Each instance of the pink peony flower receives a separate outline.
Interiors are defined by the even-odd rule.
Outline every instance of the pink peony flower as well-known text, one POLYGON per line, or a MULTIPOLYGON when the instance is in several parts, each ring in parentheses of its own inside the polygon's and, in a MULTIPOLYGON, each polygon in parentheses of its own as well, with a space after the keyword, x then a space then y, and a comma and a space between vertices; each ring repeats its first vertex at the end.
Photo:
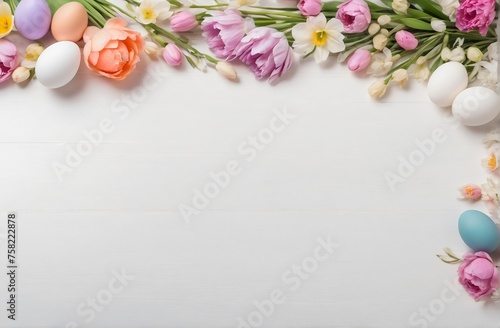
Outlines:
POLYGON ((496 267, 493 263, 491 257, 485 252, 481 251, 474 254, 469 253, 464 255, 463 259, 465 262, 461 264, 459 268, 458 268, 459 282, 476 301, 483 297, 489 296, 495 291, 498 284, 498 272, 496 267))
POLYGON ((368 27, 371 22, 371 14, 368 6, 366 2, 362 0, 349 0, 338 6, 336 18, 340 20, 344 26, 344 32, 349 33, 359 33, 365 31, 368 27))
POLYGON ((487 35, 488 28, 495 17, 495 0, 465 0, 460 3, 456 13, 456 26, 459 30, 464 31, 479 30, 479 33, 483 36, 487 35))
POLYGON ((257 79, 268 77, 271 83, 286 73, 292 64, 293 58, 293 54, 286 37, 283 33, 267 27, 257 27, 249 32, 241 41, 230 58, 231 59, 237 58, 247 65, 253 72, 257 79))
POLYGON ((409 32, 404 30, 399 30, 401 31, 396 32, 395 37, 396 41, 400 47, 401 47, 406 50, 411 50, 415 49, 418 45, 418 41, 413 34, 409 32))
POLYGON ((16 47, 13 43, 9 41, 4 39, 0 39, 0 83, 8 79, 12 74, 12 73, 17 66, 19 62, 19 55, 16 47))
POLYGON ((201 28, 204 32, 203 35, 207 40, 208 45, 211 51, 219 58, 227 59, 233 52, 246 33, 254 27, 253 21, 242 18, 238 10, 232 9, 228 9, 223 12, 216 12, 212 13, 213 16, 205 18, 201 24, 201 28))
POLYGON ((183 11, 173 15, 170 19, 170 21, 171 27, 174 32, 186 32, 191 30, 198 25, 198 23, 196 17, 193 13, 187 11, 183 11))
POLYGON ((307 16, 316 16, 321 12, 322 6, 321 0, 300 0, 297 6, 302 15, 307 16))
POLYGON ((179 48, 174 44, 170 43, 168 44, 167 44, 163 50, 162 55, 167 64, 171 66, 178 66, 182 63, 183 55, 179 48))
POLYGON ((354 71, 361 71, 367 68, 369 65, 371 61, 371 54, 368 50, 362 49, 357 49, 351 56, 348 61, 347 65, 349 70, 354 71))

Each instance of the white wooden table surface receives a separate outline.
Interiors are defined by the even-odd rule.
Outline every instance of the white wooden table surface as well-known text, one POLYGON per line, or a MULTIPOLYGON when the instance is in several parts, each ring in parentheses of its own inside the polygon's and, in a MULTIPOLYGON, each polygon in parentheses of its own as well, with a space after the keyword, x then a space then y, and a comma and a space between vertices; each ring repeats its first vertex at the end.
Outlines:
MULTIPOLYGON (((0 275, 0 287, 3 303, 0 327, 278 327, 500 327, 500 305, 473 301, 456 282, 456 266, 443 264, 435 257, 446 245, 459 253, 466 250, 457 232, 457 216, 471 205, 456 200, 456 188, 466 182, 481 182, 486 178, 479 160, 485 155, 480 140, 499 120, 485 127, 472 129, 458 125, 447 111, 434 107, 427 98, 424 86, 414 81, 405 90, 392 89, 384 100, 374 103, 365 90, 374 80, 355 76, 333 60, 323 67, 308 61, 298 66, 278 86, 256 81, 244 67, 239 67, 240 83, 229 83, 213 71, 204 75, 185 66, 178 71, 160 63, 140 66, 132 77, 120 84, 96 77, 82 66, 76 81, 54 92, 35 82, 24 88, 13 85, 0 85, 0 221, 2 266, 6 267, 6 215, 10 210, 18 213, 17 321, 7 320, 7 274, 0 275), (419 166, 401 177, 397 167, 410 159, 419 166), (388 174, 400 176, 392 186, 385 180, 388 174), (422 143, 428 150, 424 156, 417 143, 422 143)), ((473 208, 485 210, 481 203, 473 208)))

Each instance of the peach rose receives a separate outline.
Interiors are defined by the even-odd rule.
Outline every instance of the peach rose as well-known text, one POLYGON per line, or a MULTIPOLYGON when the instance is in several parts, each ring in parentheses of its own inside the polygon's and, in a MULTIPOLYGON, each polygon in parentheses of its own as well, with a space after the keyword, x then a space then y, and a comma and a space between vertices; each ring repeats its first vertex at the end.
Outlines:
POLYGON ((126 28, 127 24, 122 18, 114 18, 107 21, 102 30, 92 25, 85 30, 83 37, 85 44, 83 51, 84 60, 88 68, 97 73, 106 77, 117 80, 122 80, 135 69, 136 64, 140 61, 139 54, 144 49, 144 41, 139 32, 126 28))

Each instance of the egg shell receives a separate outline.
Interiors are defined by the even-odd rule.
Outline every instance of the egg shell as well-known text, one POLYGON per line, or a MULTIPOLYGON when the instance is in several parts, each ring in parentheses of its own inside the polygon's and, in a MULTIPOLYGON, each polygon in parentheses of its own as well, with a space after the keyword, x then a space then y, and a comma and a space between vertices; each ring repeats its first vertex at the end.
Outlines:
POLYGON ((69 83, 75 76, 79 68, 81 60, 81 55, 80 48, 75 43, 68 41, 61 41, 53 44, 46 48, 41 54, 36 62, 35 73, 38 81, 46 87, 52 89, 61 87, 69 83))
POLYGON ((459 218, 458 225, 458 229, 461 237, 465 244, 475 251, 484 251, 490 253, 494 251, 498 246, 500 242, 499 232, 495 223, 485 214, 476 210, 469 210, 462 213, 459 218))
POLYGON ((36 40, 41 38, 46 35, 49 30, 51 23, 51 12, 48 3, 44 0, 21 0, 14 13, 14 20, 17 31, 24 37, 30 40, 36 40))
POLYGON ((480 86, 468 88, 459 93, 453 102, 452 109, 453 116, 462 124, 468 126, 478 126, 486 124, 490 122, 497 117, 500 111, 500 96, 492 90, 488 88, 480 86))
POLYGON ((78 42, 82 37, 84 32, 88 25, 88 14, 84 6, 78 2, 68 2, 60 7, 54 14, 51 25, 51 31, 54 38, 58 41, 69 41, 78 42))
POLYGON ((467 88, 468 82, 468 75, 464 65, 456 62, 448 62, 443 64, 436 69, 429 79, 427 87, 427 92, 431 101, 438 106, 443 107, 447 107, 451 106, 456 96, 462 91, 467 88))

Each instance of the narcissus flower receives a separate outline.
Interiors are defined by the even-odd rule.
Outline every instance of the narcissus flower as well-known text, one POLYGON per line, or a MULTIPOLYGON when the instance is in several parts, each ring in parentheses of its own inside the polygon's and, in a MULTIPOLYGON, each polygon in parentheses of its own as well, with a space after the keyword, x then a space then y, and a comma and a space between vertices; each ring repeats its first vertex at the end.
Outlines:
POLYGON ((476 201, 481 199, 482 197, 482 190, 480 186, 473 184, 468 184, 459 188, 460 195, 459 199, 463 199, 472 201, 476 201))
POLYGON ((6 3, 2 1, 1 3, 0 1, 0 38, 2 38, 6 36, 12 31, 14 24, 14 19, 10 6, 6 3))
POLYGON ((162 21, 168 18, 172 15, 172 11, 170 11, 170 2, 163 0, 143 0, 140 5, 136 9, 136 17, 139 22, 143 24, 153 24, 158 21, 162 21))
POLYGON ((339 19, 333 18, 327 22, 325 15, 322 13, 314 17, 312 16, 308 17, 306 23, 299 23, 292 28, 292 35, 295 41, 293 43, 292 47, 299 53, 305 56, 314 52, 315 61, 318 63, 324 62, 328 57, 330 53, 339 53, 345 49, 345 45, 343 41, 344 37, 342 34, 344 28, 342 23, 339 19))

